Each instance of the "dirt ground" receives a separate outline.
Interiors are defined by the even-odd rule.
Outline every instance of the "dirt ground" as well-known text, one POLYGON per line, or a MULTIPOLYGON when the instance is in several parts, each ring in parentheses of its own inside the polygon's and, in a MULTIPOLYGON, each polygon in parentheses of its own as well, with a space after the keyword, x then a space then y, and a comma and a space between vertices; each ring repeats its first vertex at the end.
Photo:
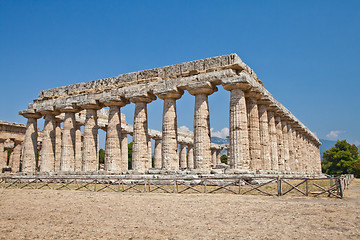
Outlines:
POLYGON ((360 179, 355 179, 345 193, 345 199, 312 198, 308 197, 274 197, 247 195, 217 194, 172 194, 150 193, 145 194, 131 193, 99 192, 89 192, 61 190, 0 189, 0 239, 360 239, 360 179))

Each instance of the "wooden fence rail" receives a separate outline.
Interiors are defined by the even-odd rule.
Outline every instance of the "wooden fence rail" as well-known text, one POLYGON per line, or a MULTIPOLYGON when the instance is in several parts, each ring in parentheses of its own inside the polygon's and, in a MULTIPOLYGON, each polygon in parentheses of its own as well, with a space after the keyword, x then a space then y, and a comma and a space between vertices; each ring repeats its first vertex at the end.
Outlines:
POLYGON ((305 196, 312 196, 316 197, 324 194, 328 197, 343 198, 345 190, 355 176, 349 174, 335 177, 311 178, 262 177, 246 178, 240 176, 220 178, 205 177, 199 178, 185 178, 175 177, 146 179, 116 176, 109 178, 76 176, 56 177, 26 176, 6 176, 0 177, 0 188, 6 188, 35 189, 78 190, 100 192, 100 191, 150 193, 154 192, 183 194, 188 193, 204 193, 213 194, 217 193, 248 194, 258 194, 272 196, 283 196, 289 194, 293 195, 298 194, 305 196))

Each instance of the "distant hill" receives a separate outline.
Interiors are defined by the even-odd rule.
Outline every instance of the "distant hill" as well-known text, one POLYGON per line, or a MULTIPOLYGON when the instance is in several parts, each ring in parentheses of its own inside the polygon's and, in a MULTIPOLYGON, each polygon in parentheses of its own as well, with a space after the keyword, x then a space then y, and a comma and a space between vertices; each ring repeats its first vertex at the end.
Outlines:
POLYGON ((227 138, 225 139, 217 137, 211 137, 211 141, 212 143, 221 144, 228 144, 229 142, 229 140, 227 138))

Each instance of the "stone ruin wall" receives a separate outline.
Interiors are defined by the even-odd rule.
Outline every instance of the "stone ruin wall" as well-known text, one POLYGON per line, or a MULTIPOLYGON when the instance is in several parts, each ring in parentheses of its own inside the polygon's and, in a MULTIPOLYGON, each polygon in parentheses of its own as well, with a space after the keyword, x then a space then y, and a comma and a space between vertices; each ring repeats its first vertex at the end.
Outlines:
POLYGON ((230 92, 229 146, 228 147, 230 168, 235 172, 249 171, 296 172, 321 173, 319 143, 317 137, 267 91, 252 69, 242 62, 236 54, 222 56, 215 57, 127 74, 86 83, 82 83, 41 91, 38 98, 28 105, 28 109, 20 112, 28 121, 24 145, 24 172, 35 172, 34 160, 37 153, 33 151, 37 133, 37 119, 44 116, 45 120, 42 154, 49 163, 40 171, 96 171, 97 130, 101 121, 97 119, 97 110, 106 106, 110 108, 109 113, 105 151, 106 156, 105 167, 107 171, 121 172, 125 170, 125 158, 121 152, 122 145, 120 112, 122 107, 130 103, 135 103, 133 135, 133 170, 141 173, 151 169, 149 151, 149 131, 147 127, 147 104, 159 98, 164 100, 163 127, 161 138, 161 165, 155 166, 164 170, 175 171, 182 167, 207 172, 211 169, 213 160, 210 138, 208 95, 217 91, 217 85, 221 85, 230 92), (180 155, 191 159, 181 161, 179 166, 178 142, 179 136, 176 129, 176 102, 183 94, 185 90, 195 97, 194 136, 188 136, 187 147, 181 147, 180 155), (54 143, 56 128, 56 116, 64 114, 64 126, 61 146, 60 169, 54 169, 54 143), (78 160, 81 164, 76 162, 76 137, 75 114, 85 110, 83 150, 78 160))

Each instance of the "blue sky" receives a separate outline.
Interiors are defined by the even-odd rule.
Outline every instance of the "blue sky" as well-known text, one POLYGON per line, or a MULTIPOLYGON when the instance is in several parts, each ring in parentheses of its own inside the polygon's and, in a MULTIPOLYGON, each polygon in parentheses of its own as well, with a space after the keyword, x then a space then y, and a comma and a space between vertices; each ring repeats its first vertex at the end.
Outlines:
MULTIPOLYGON (((255 71, 267 89, 301 121, 321 139, 346 139, 352 143, 360 144, 359 78, 360 34, 360 1, 173 1, 34 1, 0 0, 0 80, 1 84, 0 105, 0 120, 25 123, 26 119, 18 115, 18 111, 26 108, 28 103, 38 96, 40 90, 119 75, 125 73, 235 52, 255 71)), ((225 136, 228 125, 229 93, 219 86, 219 91, 209 97, 211 126, 214 136, 225 136)), ((178 125, 193 129, 193 112, 194 98, 186 93, 178 102, 178 125)), ((148 105, 150 127, 161 131, 162 109, 162 99, 148 105)), ((134 104, 122 108, 129 123, 133 122, 134 104)), ((43 127, 39 120, 39 128, 43 127)))

